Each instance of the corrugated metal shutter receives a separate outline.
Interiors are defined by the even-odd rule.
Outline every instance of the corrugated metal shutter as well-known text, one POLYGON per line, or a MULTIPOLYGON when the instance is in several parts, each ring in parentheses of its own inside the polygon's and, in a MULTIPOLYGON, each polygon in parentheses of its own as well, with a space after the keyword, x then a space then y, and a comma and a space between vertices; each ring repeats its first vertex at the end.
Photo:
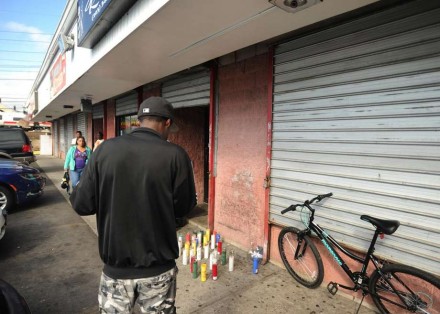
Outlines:
POLYGON ((66 124, 65 143, 65 151, 66 153, 72 144, 72 140, 76 135, 76 130, 74 130, 73 125, 73 117, 74 116, 70 115, 66 117, 66 124))
POLYGON ((93 108, 92 114, 93 116, 93 119, 103 118, 104 116, 104 108, 103 104, 98 104, 100 105, 95 105, 91 108, 93 108))
POLYGON ((54 156, 58 156, 59 152, 59 144, 60 146, 58 133, 59 131, 59 122, 57 121, 53 121, 52 126, 53 126, 52 130, 53 138, 54 156))
POLYGON ((137 106, 138 101, 136 92, 133 92, 117 99, 116 100, 116 116, 120 116, 124 115, 137 113, 138 109, 138 104, 137 106))
POLYGON ((317 221, 338 239, 352 247, 366 250, 372 235, 372 226, 358 218, 361 214, 400 220, 401 226, 395 234, 378 243, 377 252, 380 256, 440 274, 440 53, 440 3, 432 1, 415 1, 279 45, 275 50, 273 122, 273 149, 271 171, 270 219, 277 224, 301 226, 298 212, 281 216, 280 211, 291 204, 303 201, 317 194, 333 192, 335 197, 325 201, 317 211, 317 221))
POLYGON ((192 107, 199 106, 208 106, 210 101, 210 72, 205 70, 199 72, 187 75, 183 77, 164 82, 162 86, 162 96, 173 104, 174 108, 192 107))
POLYGON ((65 151, 66 143, 65 145, 66 138, 65 133, 66 135, 65 127, 65 123, 64 118, 60 118, 59 121, 59 129, 60 133, 59 144, 59 149, 60 153, 62 151, 67 152, 65 151))
MULTIPOLYGON (((86 137, 87 135, 87 113, 82 112, 84 113, 78 113, 77 118, 78 130, 81 131, 83 136, 86 137)), ((72 138, 74 137, 73 135, 72 138)), ((76 130, 75 131, 76 133, 76 130)))

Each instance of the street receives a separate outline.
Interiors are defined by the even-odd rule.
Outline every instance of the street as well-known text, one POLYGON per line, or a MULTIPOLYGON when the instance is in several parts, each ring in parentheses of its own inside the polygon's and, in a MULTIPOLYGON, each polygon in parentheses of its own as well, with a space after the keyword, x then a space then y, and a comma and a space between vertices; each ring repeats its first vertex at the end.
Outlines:
POLYGON ((26 300, 33 313, 98 313, 97 291, 100 273, 102 266, 97 249, 97 238, 89 227, 71 208, 69 204, 51 181, 47 179, 47 184, 43 196, 31 204, 23 206, 9 213, 7 229, 5 236, 0 242, 0 277, 14 286, 26 300))

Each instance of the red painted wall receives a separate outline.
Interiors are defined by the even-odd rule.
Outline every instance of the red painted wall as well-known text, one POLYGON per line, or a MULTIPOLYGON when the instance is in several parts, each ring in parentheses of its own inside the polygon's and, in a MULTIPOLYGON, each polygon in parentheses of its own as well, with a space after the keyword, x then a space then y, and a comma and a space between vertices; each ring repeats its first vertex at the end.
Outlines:
POLYGON ((104 117, 105 118, 104 125, 106 128, 106 133, 105 138, 108 139, 114 137, 115 137, 116 128, 115 127, 115 122, 116 124, 115 117, 116 112, 115 105, 115 100, 113 99, 108 99, 104 109, 105 114, 104 117))
POLYGON ((196 189, 198 197, 198 203, 203 203, 204 195, 209 191, 204 191, 204 151, 205 153, 204 144, 204 130, 206 123, 208 107, 194 107, 192 108, 183 108, 175 110, 175 121, 179 128, 178 133, 170 134, 169 138, 170 142, 176 143, 185 149, 193 163, 196 189))
POLYGON ((250 243, 254 242, 258 245, 263 245, 264 238, 265 192, 263 186, 265 175, 267 102, 268 82, 267 78, 268 64, 267 54, 255 56, 233 64, 223 66, 218 68, 219 92, 219 104, 217 167, 214 228, 227 240, 246 249, 250 248, 250 243))

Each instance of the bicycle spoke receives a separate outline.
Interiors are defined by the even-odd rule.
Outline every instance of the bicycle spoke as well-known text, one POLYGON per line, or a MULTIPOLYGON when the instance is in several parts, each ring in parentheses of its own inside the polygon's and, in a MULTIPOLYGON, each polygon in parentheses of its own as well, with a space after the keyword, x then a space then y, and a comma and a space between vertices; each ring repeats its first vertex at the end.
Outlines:
POLYGON ((440 284, 436 279, 425 273, 414 268, 400 265, 395 265, 384 268, 381 272, 376 274, 371 283, 370 289, 374 300, 379 309, 383 312, 398 313, 421 313, 440 314, 440 284))
POLYGON ((316 277, 316 271, 311 270, 306 261, 305 260, 306 251, 302 250, 301 244, 294 244, 286 233, 285 238, 288 243, 292 253, 293 259, 299 263, 303 271, 303 273, 308 274, 313 281, 316 277), (295 258, 297 251, 304 251, 296 257, 295 258))

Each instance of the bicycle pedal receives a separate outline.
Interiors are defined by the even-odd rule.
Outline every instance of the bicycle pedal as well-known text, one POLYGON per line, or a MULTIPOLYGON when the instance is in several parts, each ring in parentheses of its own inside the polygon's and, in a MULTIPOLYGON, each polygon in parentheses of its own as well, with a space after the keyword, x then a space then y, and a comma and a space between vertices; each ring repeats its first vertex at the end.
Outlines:
POLYGON ((327 287, 328 291, 333 295, 337 295, 336 294, 338 290, 338 284, 334 282, 330 282, 327 287))

